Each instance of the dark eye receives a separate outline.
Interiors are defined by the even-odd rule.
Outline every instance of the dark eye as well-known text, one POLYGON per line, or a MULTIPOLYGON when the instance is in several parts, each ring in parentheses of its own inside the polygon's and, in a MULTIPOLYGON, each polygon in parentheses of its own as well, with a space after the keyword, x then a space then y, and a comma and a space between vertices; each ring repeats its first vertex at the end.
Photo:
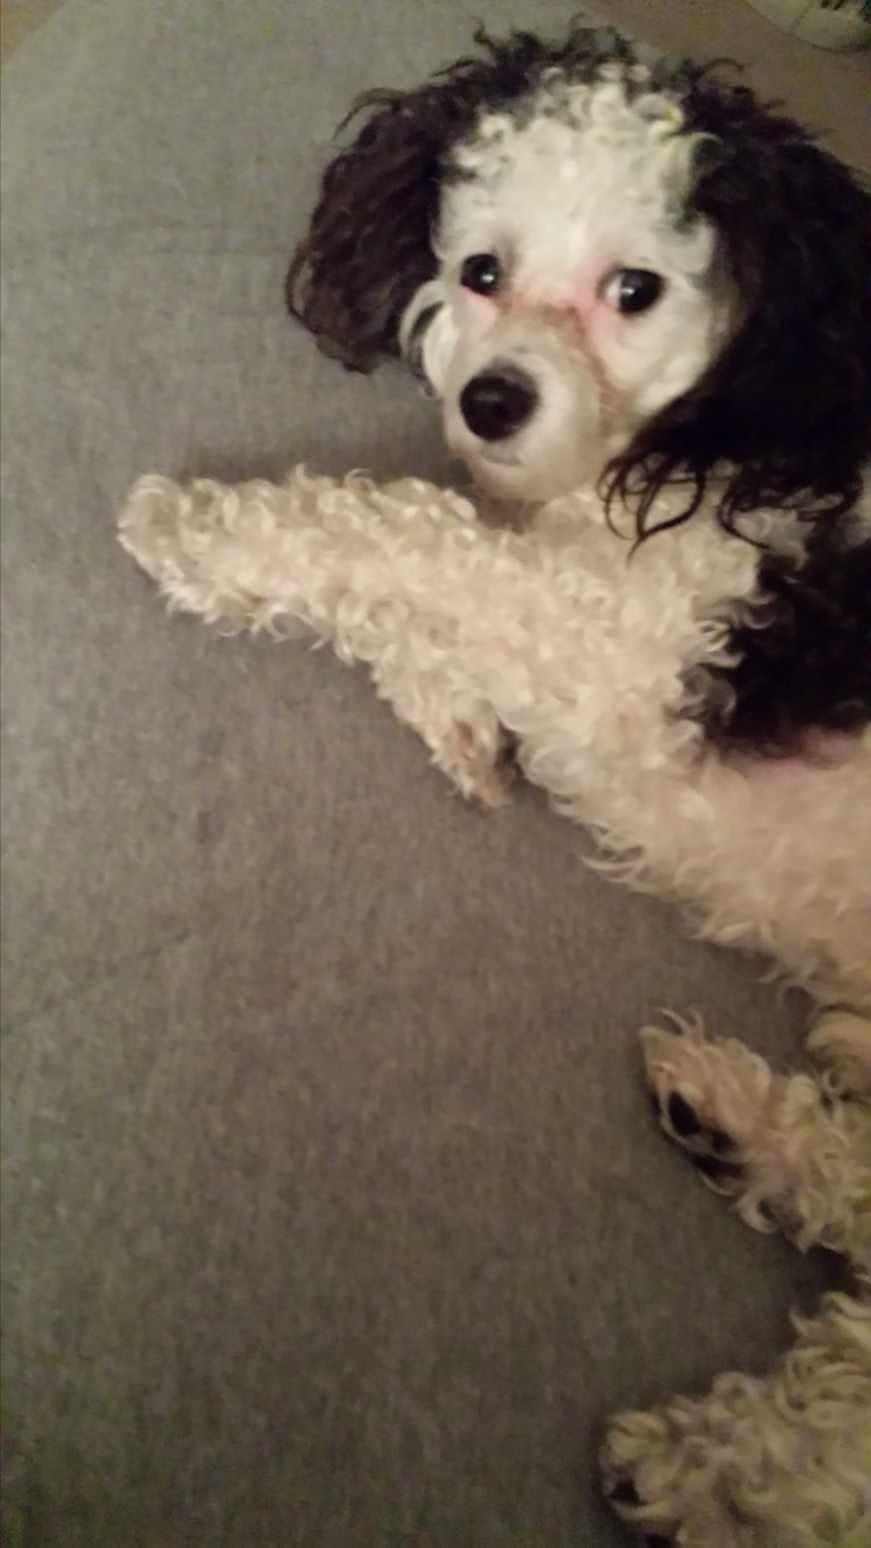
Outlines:
POLYGON ((470 256, 463 262, 460 278, 463 286, 478 294, 491 294, 498 289, 502 277, 498 259, 491 253, 483 253, 470 256))
POLYGON ((623 315, 633 315, 649 310, 656 302, 664 290, 664 282, 661 276, 650 270, 626 268, 616 271, 608 277, 603 292, 604 298, 612 307, 623 315))

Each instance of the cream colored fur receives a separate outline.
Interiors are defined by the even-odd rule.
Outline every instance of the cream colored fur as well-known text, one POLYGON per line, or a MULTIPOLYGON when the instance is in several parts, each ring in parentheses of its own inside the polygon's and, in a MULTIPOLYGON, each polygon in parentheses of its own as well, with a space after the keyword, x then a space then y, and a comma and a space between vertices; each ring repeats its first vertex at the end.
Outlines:
MULTIPOLYGON (((121 542, 158 583, 172 605, 230 629, 285 629, 301 623, 332 643, 342 660, 366 662, 378 692, 426 740, 435 761, 466 794, 493 804, 507 793, 502 771, 504 732, 516 738, 519 765, 565 814, 595 830, 626 880, 683 899, 708 939, 764 951, 819 997, 871 1007, 871 820, 871 737, 853 738, 820 751, 819 758, 727 763, 706 749, 697 725, 676 713, 687 700, 687 666, 726 661, 726 621, 712 621, 725 600, 751 594, 758 551, 703 518, 652 539, 630 558, 630 544, 610 530, 594 491, 580 490, 540 508, 530 529, 520 533, 481 525, 469 500, 413 478, 383 489, 359 474, 340 482, 296 470, 281 487, 257 481, 234 488, 204 479, 185 489, 153 476, 136 486, 121 517, 121 542)), ((784 520, 761 512, 754 530, 776 542, 784 520)), ((670 513, 664 497, 656 519, 670 513)))
POLYGON ((827 1295, 814 1318, 795 1318, 796 1343, 768 1375, 722 1374, 705 1397, 674 1397, 652 1411, 620 1414, 610 1422, 601 1457, 606 1488, 623 1517, 635 1527, 682 1548, 860 1548, 871 1543, 871 1111, 871 1030, 866 1022, 837 1013, 820 1021, 814 1045, 825 1061, 816 1080, 808 1074, 774 1075, 764 1061, 737 1041, 707 1042, 697 1023, 647 1029, 643 1035, 646 1066, 666 1131, 698 1157, 727 1162, 713 1185, 734 1197, 739 1214, 758 1230, 782 1229, 803 1251, 817 1244, 843 1254, 855 1271, 855 1292, 827 1295), (677 1093, 701 1125, 690 1136, 676 1132, 668 1108, 677 1093))

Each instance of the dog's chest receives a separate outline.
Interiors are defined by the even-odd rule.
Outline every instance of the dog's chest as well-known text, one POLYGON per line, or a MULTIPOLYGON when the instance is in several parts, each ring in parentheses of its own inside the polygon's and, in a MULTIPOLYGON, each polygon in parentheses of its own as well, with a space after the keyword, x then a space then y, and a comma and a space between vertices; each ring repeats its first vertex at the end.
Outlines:
POLYGON ((756 550, 704 525, 664 533, 635 551, 600 519, 580 523, 563 517, 557 504, 536 529, 521 535, 484 533, 458 624, 471 661, 492 676, 495 696, 502 700, 513 691, 538 704, 551 703, 564 718, 575 708, 588 715, 593 711, 660 716, 682 696, 684 676, 691 665, 719 658, 727 631, 723 616, 734 599, 751 594, 756 574, 756 550))

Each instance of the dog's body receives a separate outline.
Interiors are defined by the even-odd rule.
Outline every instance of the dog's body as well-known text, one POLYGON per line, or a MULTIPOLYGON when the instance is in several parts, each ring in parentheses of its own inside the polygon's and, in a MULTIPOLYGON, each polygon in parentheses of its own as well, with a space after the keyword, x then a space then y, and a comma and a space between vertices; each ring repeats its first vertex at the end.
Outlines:
MULTIPOLYGON (((259 482, 233 489, 203 480, 184 493, 162 479, 143 481, 122 520, 123 541, 177 605, 226 626, 277 628, 302 619, 347 659, 368 662, 379 693, 425 740, 439 765, 467 795, 495 805, 506 792, 505 733, 510 733, 519 765, 568 815, 596 829, 630 880, 686 899, 710 939, 767 951, 820 998, 871 1006, 871 826, 864 803, 871 787, 871 737, 842 737, 820 746, 814 757, 727 758, 708 746, 698 720, 680 712, 687 701, 686 662, 699 672, 726 657, 728 624, 712 622, 719 599, 748 588, 758 559, 752 546, 725 535, 713 520, 664 532, 627 559, 629 545, 613 534, 594 490, 578 491, 543 508, 531 530, 519 533, 483 526, 465 498, 412 479, 382 490, 360 476, 341 483, 296 471, 281 489, 259 482)), ((655 508, 667 515, 668 495, 655 508)))
MULTIPOLYGON (((561 50, 522 36, 450 71, 417 93, 373 95, 359 139, 327 171, 319 206, 288 280, 292 306, 330 351, 361 368, 402 349, 442 400, 447 438, 491 495, 533 505, 520 529, 482 523, 471 500, 412 478, 384 489, 358 474, 343 482, 295 472, 283 486, 142 481, 122 514, 122 541, 177 606, 229 627, 285 629, 298 620, 370 669, 377 688, 464 792, 495 805, 507 790, 507 750, 565 813, 595 830, 620 875, 683 900, 710 939, 766 951, 825 1008, 813 1037, 828 1074, 820 1091, 743 1076, 739 1055, 657 1033, 647 1060, 667 1128, 710 1164, 711 1145, 753 1224, 779 1223, 802 1244, 825 1240, 869 1273, 871 1048, 871 505, 865 484, 871 415, 871 201, 850 175, 793 125, 699 70, 648 70, 614 34, 576 32, 561 50), (700 1078, 733 1061, 752 1125, 700 1078)), ((616 1425, 605 1453, 610 1490, 626 1518, 686 1546, 823 1542, 871 1520, 863 1463, 871 1376, 867 1302, 855 1296, 842 1320, 822 1318, 807 1402, 834 1402, 832 1425, 795 1421, 793 1452, 774 1436, 785 1396, 776 1382, 753 1402, 761 1448, 748 1439, 747 1407, 722 1398, 676 1427, 647 1415, 616 1425), (789 1485, 809 1447, 803 1494, 789 1485)))

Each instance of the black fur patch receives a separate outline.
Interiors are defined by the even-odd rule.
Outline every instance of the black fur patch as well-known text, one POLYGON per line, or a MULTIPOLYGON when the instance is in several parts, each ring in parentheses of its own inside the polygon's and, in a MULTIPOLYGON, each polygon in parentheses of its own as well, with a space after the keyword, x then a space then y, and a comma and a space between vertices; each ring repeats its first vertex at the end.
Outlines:
POLYGON ((851 545, 827 528, 818 527, 809 545, 806 562, 801 566, 766 551, 759 562, 757 593, 729 628, 729 648, 735 657, 733 666, 706 668, 688 676, 693 690, 702 694, 690 713, 703 727, 706 737, 724 751, 751 751, 784 756, 803 751, 809 732, 855 733, 871 721, 871 539, 851 545))
POLYGON ((677 477, 687 482, 686 520, 711 490, 711 474, 725 461, 734 467, 717 499, 718 517, 727 529, 739 531, 741 514, 762 506, 801 509, 826 521, 854 505, 861 486, 861 468, 871 454, 871 198, 858 177, 820 146, 809 133, 740 86, 724 84, 707 70, 688 65, 680 78, 687 129, 714 134, 717 153, 700 173, 690 207, 718 228, 723 255, 748 309, 740 332, 695 387, 655 415, 606 474, 605 493, 635 505, 639 539, 651 533, 651 508, 658 492, 677 477))

